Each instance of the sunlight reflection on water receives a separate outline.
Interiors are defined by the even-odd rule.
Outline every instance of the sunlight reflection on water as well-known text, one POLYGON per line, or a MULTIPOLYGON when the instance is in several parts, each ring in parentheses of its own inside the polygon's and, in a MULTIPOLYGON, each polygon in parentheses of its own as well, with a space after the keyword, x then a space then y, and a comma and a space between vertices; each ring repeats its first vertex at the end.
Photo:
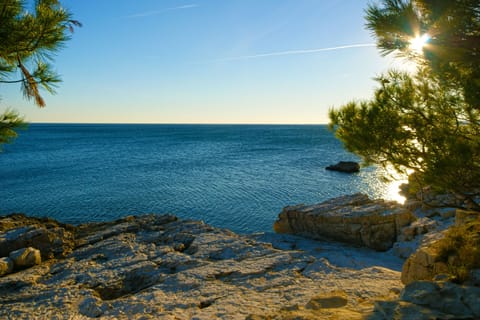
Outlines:
POLYGON ((406 198, 400 194, 400 186, 408 182, 408 176, 404 174, 397 173, 393 168, 376 168, 377 177, 375 178, 368 176, 365 182, 371 186, 376 191, 376 195, 381 198, 388 200, 395 201, 401 204, 405 204, 406 198))
POLYGON ((325 126, 271 126, 253 125, 249 126, 165 125, 48 125, 32 124, 27 132, 23 133, 14 144, 8 145, 0 158, 0 213, 22 212, 31 215, 49 216, 69 223, 78 223, 109 220, 132 214, 155 213, 171 213, 183 218, 202 220, 215 226, 228 228, 237 232, 271 231, 273 222, 285 206, 300 204, 314 204, 339 196, 360 192, 375 198, 403 201, 397 190, 402 181, 387 182, 382 179, 382 170, 374 167, 363 168, 358 174, 347 174, 328 171, 324 168, 340 160, 360 160, 344 150, 341 144, 325 126))
POLYGON ((404 203, 406 199, 405 197, 399 194, 399 188, 402 184, 407 182, 406 178, 405 180, 400 180, 392 181, 388 183, 384 198, 387 200, 393 200, 398 202, 402 204, 404 204, 404 203))

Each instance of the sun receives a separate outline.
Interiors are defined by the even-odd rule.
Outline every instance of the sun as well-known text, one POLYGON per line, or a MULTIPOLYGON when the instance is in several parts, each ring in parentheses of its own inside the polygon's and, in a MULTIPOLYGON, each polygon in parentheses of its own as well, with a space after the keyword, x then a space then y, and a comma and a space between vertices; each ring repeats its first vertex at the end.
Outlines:
POLYGON ((410 41, 410 46, 409 46, 411 50, 417 53, 422 53, 423 51, 423 49, 430 39, 430 36, 427 34, 422 34, 424 35, 419 35, 414 38, 413 37, 410 41))

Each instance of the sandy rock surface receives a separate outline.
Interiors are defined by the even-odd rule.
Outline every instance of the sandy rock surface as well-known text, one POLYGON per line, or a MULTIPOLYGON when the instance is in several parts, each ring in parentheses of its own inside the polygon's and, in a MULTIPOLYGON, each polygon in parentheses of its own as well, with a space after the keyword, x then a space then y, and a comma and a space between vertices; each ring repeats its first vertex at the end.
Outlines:
MULTIPOLYGON (((173 216, 147 215, 121 219, 113 222, 82 225, 77 227, 53 225, 68 232, 66 241, 59 247, 68 249, 38 265, 0 277, 0 319, 85 319, 97 317, 103 319, 280 319, 290 318, 309 319, 358 319, 373 314, 374 301, 392 299, 398 296, 403 287, 400 281, 401 260, 389 253, 380 253, 367 249, 350 247, 332 242, 321 242, 284 235, 270 234, 238 235, 227 230, 214 228, 201 222, 180 220, 173 216), (64 245, 73 241, 73 246, 64 245)), ((36 227, 50 230, 44 221, 28 218, 22 224, 19 217, 15 224, 0 231, 0 240, 12 229, 36 227)), ((58 249, 61 240, 50 243, 58 249)))

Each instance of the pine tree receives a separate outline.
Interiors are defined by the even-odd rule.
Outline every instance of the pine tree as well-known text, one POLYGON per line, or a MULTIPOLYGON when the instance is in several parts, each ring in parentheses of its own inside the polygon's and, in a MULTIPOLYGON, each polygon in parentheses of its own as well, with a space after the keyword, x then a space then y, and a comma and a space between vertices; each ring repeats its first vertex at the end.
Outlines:
MULTIPOLYGON (((80 26, 79 22, 72 19, 71 14, 61 6, 58 0, 36 0, 33 12, 26 10, 26 1, 16 0, 0 0, 0 84, 20 84, 24 97, 28 99, 33 99, 35 104, 40 107, 45 107, 45 102, 39 89, 44 89, 48 92, 53 93, 56 85, 60 82, 60 78, 52 69, 53 54, 61 48, 69 38, 74 26, 80 26)), ((0 117, 0 144, 8 142, 16 136, 15 129, 24 124, 22 119, 15 111, 5 111, 0 117)))
POLYGON ((379 164, 392 167, 401 172, 414 171, 419 184, 431 186, 438 191, 453 193, 463 196, 475 208, 479 210, 480 178, 480 83, 477 76, 480 72, 479 55, 480 41, 474 41, 479 33, 480 1, 423 1, 383 0, 381 6, 370 5, 367 10, 367 26, 377 38, 377 45, 384 54, 396 53, 405 59, 410 59, 418 64, 418 70, 412 74, 391 70, 377 79, 379 86, 370 100, 350 103, 339 108, 330 110, 331 127, 349 150, 361 156, 367 164, 379 164), (412 46, 413 40, 423 35, 428 35, 427 42, 415 50, 412 46))
POLYGON ((372 4, 368 8, 366 12, 367 27, 377 38, 378 48, 385 54, 396 53, 408 59, 413 59, 418 63, 427 66, 443 82, 442 86, 450 86, 461 87, 467 103, 473 108, 480 109, 480 0, 383 0, 381 6, 372 4), (423 35, 428 36, 428 41, 420 53, 410 50, 411 40, 423 35))

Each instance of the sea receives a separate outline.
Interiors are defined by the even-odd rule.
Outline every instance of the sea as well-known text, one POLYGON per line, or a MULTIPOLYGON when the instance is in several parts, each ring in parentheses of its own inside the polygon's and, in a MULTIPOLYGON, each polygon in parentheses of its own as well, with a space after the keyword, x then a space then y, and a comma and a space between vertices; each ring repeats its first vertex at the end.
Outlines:
POLYGON ((227 228, 239 233, 271 232, 274 221, 285 206, 318 203, 333 197, 360 192, 365 193, 374 198, 398 199, 398 187, 383 179, 385 172, 375 167, 362 168, 358 174, 347 174, 325 170, 325 167, 340 161, 359 161, 357 157, 344 149, 341 143, 325 125, 186 125, 146 124, 32 124, 11 144, 5 145, 0 155, 0 215, 19 213, 40 217, 48 216, 66 223, 78 224, 87 222, 111 220, 129 215, 170 213, 182 218, 201 220, 216 227, 227 228))

